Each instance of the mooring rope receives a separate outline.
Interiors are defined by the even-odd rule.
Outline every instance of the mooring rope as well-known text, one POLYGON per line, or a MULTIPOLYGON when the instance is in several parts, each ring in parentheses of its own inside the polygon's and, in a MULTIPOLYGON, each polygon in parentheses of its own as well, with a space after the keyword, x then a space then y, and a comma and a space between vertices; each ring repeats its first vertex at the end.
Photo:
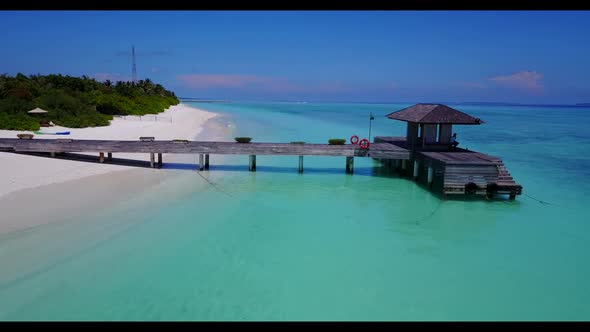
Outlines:
POLYGON ((524 195, 531 199, 532 199, 538 202, 543 205, 553 205, 553 204, 546 201, 540 200, 529 195, 525 193, 524 195))
POLYGON ((230 197, 235 197, 226 191, 222 189, 218 186, 212 182, 210 181, 202 175, 200 171, 197 171, 197 174, 207 182, 213 187, 219 191, 230 197))
POLYGON ((431 218, 437 211, 439 209, 443 202, 444 201, 440 200, 436 207, 427 215, 421 218, 414 221, 414 223, 419 224, 419 223, 427 220, 431 218))

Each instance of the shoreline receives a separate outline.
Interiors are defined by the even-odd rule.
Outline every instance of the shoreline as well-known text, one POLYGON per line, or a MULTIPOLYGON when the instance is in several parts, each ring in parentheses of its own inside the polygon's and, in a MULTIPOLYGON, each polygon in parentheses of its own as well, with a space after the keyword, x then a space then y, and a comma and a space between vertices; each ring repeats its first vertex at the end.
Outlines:
MULTIPOLYGON (((165 200, 181 195, 206 184, 189 180, 200 178, 192 172, 197 169, 195 156, 187 155, 165 154, 164 168, 158 169, 131 166, 90 163, 81 161, 24 155, 0 152, 0 171, 9 176, 3 176, 0 180, 0 210, 4 211, 0 226, 0 235, 10 234, 37 228, 44 225, 57 224, 69 220, 87 217, 123 203, 146 197, 154 204, 159 204, 158 187, 165 189, 171 186, 178 188, 178 192, 169 192, 165 200), (166 162, 194 164, 194 170, 191 166, 186 169, 166 168, 166 162)), ((221 115, 179 103, 192 119, 181 122, 182 126, 170 126, 178 131, 171 132, 162 130, 152 136, 163 138, 167 137, 182 138, 206 140, 215 140, 224 139, 227 134, 215 120, 221 115), (200 125, 191 127, 195 122, 200 125)), ((126 158, 140 160, 150 160, 145 154, 115 154, 114 158, 126 158)), ((130 137, 134 133, 126 132, 118 137, 130 137)), ((17 131, 0 131, 0 135, 10 132, 16 136, 17 131)), ((59 135, 46 135, 55 137, 59 135)))
MULTIPOLYGON (((116 118, 112 120, 110 126, 101 127, 73 129, 61 127, 42 128, 41 131, 54 132, 67 130, 72 133, 66 136, 58 135, 34 135, 46 139, 70 138, 81 139, 105 139, 136 140, 142 136, 153 136, 157 139, 192 139, 201 135, 205 128, 205 123, 219 114, 211 112, 180 103, 157 115, 162 119, 166 118, 169 122, 150 120, 138 120, 136 116, 129 119, 116 118)), ((7 195, 24 189, 28 189, 80 179, 85 177, 133 169, 133 167, 121 165, 87 163, 64 159, 38 157, 34 156, 0 152, 0 173, 4 175, 0 179, 0 199, 7 195)), ((149 156, 144 154, 114 154, 114 158, 148 160, 149 156)), ((19 133, 33 133, 24 131, 0 130, 0 137, 14 138, 19 133)), ((172 155, 165 155, 166 161, 183 161, 182 156, 172 155)), ((88 155, 96 154, 82 153, 88 155)))

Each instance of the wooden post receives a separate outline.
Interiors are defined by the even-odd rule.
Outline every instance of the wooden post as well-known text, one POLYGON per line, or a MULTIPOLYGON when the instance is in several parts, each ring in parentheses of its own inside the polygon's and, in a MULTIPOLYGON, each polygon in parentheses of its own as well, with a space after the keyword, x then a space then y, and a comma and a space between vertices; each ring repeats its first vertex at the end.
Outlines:
POLYGON ((346 173, 353 174, 354 162, 354 157, 346 157, 346 173))
POLYGON ((155 155, 152 151, 150 154, 150 167, 153 168, 155 167, 155 155))
POLYGON ((158 159, 157 164, 158 162, 158 168, 161 168, 163 163, 162 153, 158 153, 158 159))
POLYGON ((511 193, 509 196, 510 201, 511 200, 515 200, 516 196, 516 194, 515 193, 511 193))
POLYGON ((432 166, 429 166, 428 169, 428 184, 430 188, 432 187, 433 179, 433 170, 432 166))
POLYGON ((249 158, 249 171, 254 172, 256 171, 256 155, 250 155, 249 158))
POLYGON ((303 173, 303 156, 299 156, 298 172, 301 173, 303 173))
POLYGON ((419 164, 418 160, 414 160, 414 164, 413 175, 414 179, 417 179, 418 176, 419 164))
POLYGON ((209 169, 209 154, 205 154, 205 163, 204 167, 206 171, 207 170, 209 169))
POLYGON ((56 154, 55 152, 50 152, 50 156, 53 158, 55 158, 56 154))
POLYGON ((100 152, 99 155, 99 162, 102 163, 104 162, 104 152, 100 152))
POLYGON ((424 124, 420 124, 420 128, 421 128, 420 130, 422 138, 422 149, 426 148, 425 147, 425 129, 424 124))
POLYGON ((204 156, 203 154, 199 154, 199 171, 202 171, 204 168, 204 163, 203 158, 204 160, 204 156))
POLYGON ((406 170, 407 166, 407 160, 403 159, 401 165, 402 163, 402 170, 406 170))
POLYGON ((113 153, 109 152, 107 154, 107 160, 112 161, 112 154, 113 153))

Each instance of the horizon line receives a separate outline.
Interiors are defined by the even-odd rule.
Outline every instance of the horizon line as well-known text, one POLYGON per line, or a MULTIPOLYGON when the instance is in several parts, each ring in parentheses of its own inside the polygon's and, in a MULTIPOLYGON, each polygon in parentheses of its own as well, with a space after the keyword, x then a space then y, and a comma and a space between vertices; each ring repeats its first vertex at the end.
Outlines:
POLYGON ((480 101, 419 101, 360 101, 348 101, 326 100, 294 100, 260 99, 238 99, 216 98, 178 97, 179 100, 183 100, 199 102, 274 102, 305 103, 353 103, 376 104, 416 104, 420 103, 433 104, 454 104, 490 106, 557 106, 580 107, 590 107, 590 102, 586 103, 528 103, 506 102, 480 101))

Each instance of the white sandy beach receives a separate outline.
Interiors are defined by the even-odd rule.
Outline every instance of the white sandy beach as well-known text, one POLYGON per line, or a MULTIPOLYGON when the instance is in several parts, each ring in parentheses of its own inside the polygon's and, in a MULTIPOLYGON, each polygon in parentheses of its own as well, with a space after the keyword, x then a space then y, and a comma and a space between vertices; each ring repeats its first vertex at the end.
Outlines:
MULTIPOLYGON (((216 116, 216 114, 188 106, 183 103, 172 107, 160 114, 137 117, 115 118, 109 126, 91 128, 73 129, 56 126, 47 128, 41 128, 41 132, 50 132, 71 131, 70 135, 35 135, 35 138, 52 139, 62 138, 85 139, 137 140, 142 136, 152 136, 159 140, 184 139, 192 140, 200 134, 206 121, 216 116)), ((76 161, 31 156, 0 152, 0 199, 6 195, 20 190, 54 184, 96 175, 132 169, 132 167, 118 165, 98 164, 76 161)), ((148 160, 149 155, 120 154, 114 154, 113 158, 124 158, 148 160)), ((15 138, 18 133, 33 133, 22 131, 0 130, 0 138, 15 138)), ((170 158, 165 155, 164 162, 170 158)))

